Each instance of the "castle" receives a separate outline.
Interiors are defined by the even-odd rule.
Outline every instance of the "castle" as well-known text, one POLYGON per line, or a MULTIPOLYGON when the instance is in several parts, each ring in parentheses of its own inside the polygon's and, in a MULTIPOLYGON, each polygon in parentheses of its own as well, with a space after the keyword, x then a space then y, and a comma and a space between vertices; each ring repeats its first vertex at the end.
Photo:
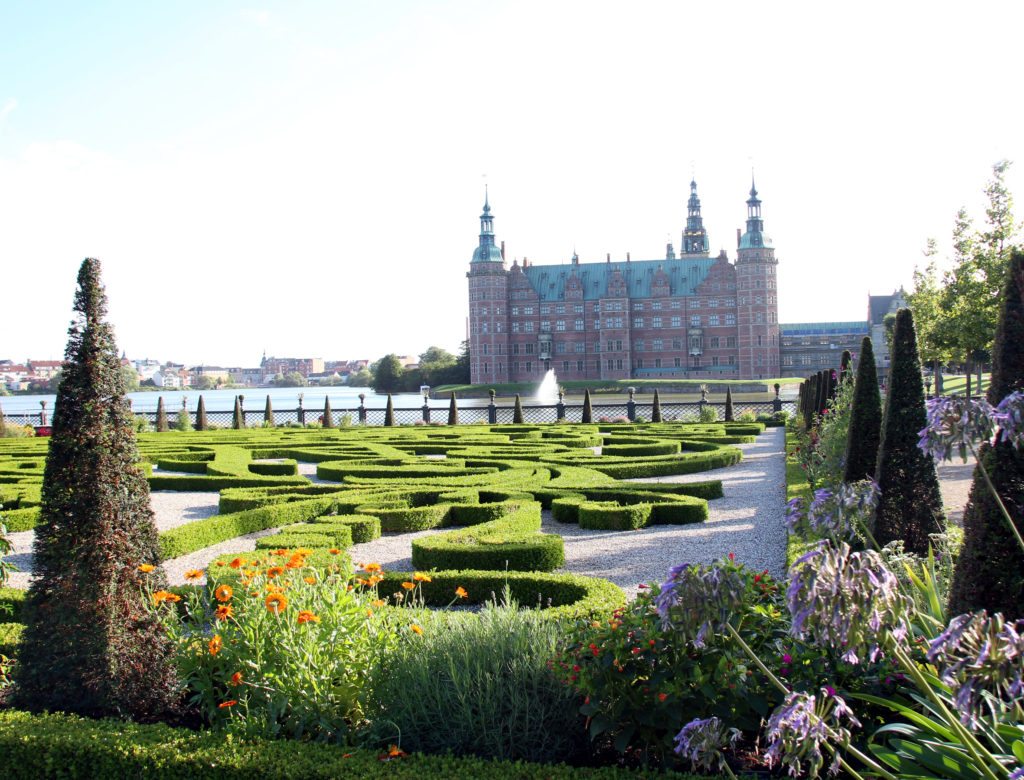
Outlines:
POLYGON ((695 180, 691 181, 687 215, 679 256, 669 242, 663 259, 611 261, 582 264, 575 253, 569 264, 535 265, 526 261, 506 266, 503 244, 496 246, 489 198, 485 197, 479 240, 468 271, 471 380, 475 385, 540 380, 548 369, 554 369, 560 379, 758 379, 780 375, 780 343, 777 310, 777 262, 771 240, 765 233, 757 191, 752 184, 747 203, 746 232, 737 231, 738 245, 734 264, 723 251, 711 258, 695 180))

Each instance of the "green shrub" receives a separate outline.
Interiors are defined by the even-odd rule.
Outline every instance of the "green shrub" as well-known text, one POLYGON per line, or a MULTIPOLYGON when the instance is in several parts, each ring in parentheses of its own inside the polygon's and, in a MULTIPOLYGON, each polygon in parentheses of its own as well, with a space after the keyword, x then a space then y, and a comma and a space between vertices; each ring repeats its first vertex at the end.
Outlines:
POLYGON ((550 507, 553 519, 562 523, 579 523, 579 507, 588 500, 585 496, 577 495, 569 495, 556 498, 551 501, 550 507))
POLYGON ((592 423, 592 403, 589 388, 585 389, 583 405, 581 419, 581 423, 588 424, 592 423))
POLYGON ((513 423, 518 424, 522 424, 524 421, 523 410, 520 395, 517 393, 515 397, 513 413, 513 423))
POLYGON ((631 530, 640 528, 646 525, 651 515, 651 507, 647 504, 639 504, 623 506, 613 502, 587 502, 580 505, 578 511, 578 521, 581 528, 603 530, 631 530))
POLYGON ((881 402, 871 338, 863 337, 854 385, 854 393, 850 415, 843 481, 854 482, 874 477, 881 431, 881 402))
POLYGON ((351 540, 353 544, 367 543, 381 536, 381 524, 379 518, 368 515, 326 515, 312 521, 313 527, 323 524, 347 526, 351 535, 351 540))
POLYGON ((156 422, 156 432, 167 432, 169 429, 167 416, 163 398, 161 395, 158 399, 157 415, 156 422))
POLYGON ((734 412, 733 401, 731 391, 731 386, 727 386, 727 390, 726 395, 724 411, 724 420, 731 423, 734 419, 734 412))
POLYGON ((31 530, 38 524, 40 513, 40 507, 29 507, 22 509, 17 509, 5 511, 3 515, 3 520, 6 525, 9 532, 19 532, 31 530))
POLYGON ((384 658, 373 676, 372 695, 377 722, 370 733, 378 744, 400 741, 406 749, 431 753, 467 754, 491 758, 549 761, 572 757, 585 740, 585 729, 572 692, 557 679, 547 664, 560 646, 562 627, 506 600, 499 606, 490 603, 475 620, 431 624, 424 635, 409 638, 384 658))
POLYGON ((701 407, 699 414, 699 421, 702 423, 707 423, 716 422, 718 419, 718 413, 714 406, 706 405, 701 407))

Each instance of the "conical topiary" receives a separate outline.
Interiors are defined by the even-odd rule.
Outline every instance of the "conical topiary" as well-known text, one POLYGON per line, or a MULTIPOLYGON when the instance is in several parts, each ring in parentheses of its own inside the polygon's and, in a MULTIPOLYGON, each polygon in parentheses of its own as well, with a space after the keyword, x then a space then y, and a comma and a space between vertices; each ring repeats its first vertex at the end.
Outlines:
POLYGON ((164 399, 161 395, 158 399, 156 427, 157 432, 167 432, 169 429, 168 420, 164 403, 164 399))
POLYGON ((201 394, 198 401, 195 428, 198 431, 203 431, 208 430, 208 424, 204 400, 201 394))
POLYGON ((515 396, 515 400, 513 414, 513 423, 518 424, 522 424, 524 421, 523 411, 520 396, 517 392, 515 396))
POLYGON ((0 407, 0 438, 6 437, 6 424, 3 412, 2 407, 0 407))
POLYGON ((328 396, 325 395, 325 402, 323 416, 323 428, 334 428, 333 414, 328 396))
POLYGON ((659 393, 655 388, 652 406, 651 423, 658 423, 662 422, 662 417, 659 393))
POLYGON ((384 425, 389 427, 394 426, 394 410, 392 396, 389 392, 387 399, 384 421, 384 425))
POLYGON ((450 425, 458 425, 459 423, 458 411, 455 392, 451 393, 447 424, 450 425))
MULTIPOLYGON (((976 467, 968 503, 963 516, 964 542, 955 568, 950 597, 950 615, 983 609, 1002 613, 1009 619, 1024 617, 1024 553, 984 479, 981 469, 976 467)), ((992 356, 992 370, 987 399, 993 406, 1012 393, 1024 391, 1024 253, 1015 250, 1011 255, 1007 281, 992 356)), ((978 454, 996 491, 1009 511, 1019 532, 1024 536, 1024 455, 1000 434, 994 446, 983 444, 978 454)))
POLYGON ((733 401, 731 393, 731 387, 727 385, 727 390, 725 402, 724 419, 727 422, 734 422, 734 412, 733 401))
POLYGON ((173 660, 173 649, 158 618, 146 605, 147 592, 165 586, 147 479, 140 468, 132 413, 125 397, 125 382, 111 326, 105 321, 106 297, 100 281, 100 261, 87 258, 81 266, 61 381, 57 395, 43 481, 39 520, 35 529, 33 578, 23 607, 24 631, 19 645, 13 700, 18 709, 153 719, 175 708, 180 696, 173 660))
POLYGON ((582 412, 581 419, 581 423, 592 423, 592 406, 589 388, 585 390, 582 412))
POLYGON ((241 400, 239 396, 236 396, 235 399, 232 425, 233 429, 241 429, 245 428, 245 423, 241 400))
POLYGON ((847 438, 844 473, 844 482, 854 482, 874 477, 881 431, 882 410, 871 338, 865 336, 862 341, 855 381, 847 438))
POLYGON ((883 417, 876 473, 880 494, 873 531, 876 540, 881 546, 895 540, 903 540, 905 550, 921 555, 927 553, 930 540, 928 535, 943 532, 945 525, 941 497, 933 459, 918 448, 919 432, 927 426, 923 382, 911 309, 903 308, 897 312, 894 332, 889 384, 883 417))
POLYGON ((848 350, 844 350, 841 357, 840 372, 840 382, 846 381, 850 377, 852 360, 852 353, 848 350))
POLYGON ((275 425, 275 419, 270 396, 268 393, 266 397, 264 416, 264 422, 266 425, 273 426, 275 425))

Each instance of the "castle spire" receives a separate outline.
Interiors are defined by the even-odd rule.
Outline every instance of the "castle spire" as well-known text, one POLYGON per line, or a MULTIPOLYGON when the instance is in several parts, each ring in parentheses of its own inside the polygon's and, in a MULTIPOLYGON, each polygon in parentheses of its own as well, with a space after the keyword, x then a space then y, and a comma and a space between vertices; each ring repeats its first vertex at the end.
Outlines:
POLYGON ((501 252, 495 245, 495 241, 493 225, 493 219, 489 202, 489 194, 485 183, 485 201, 480 218, 480 226, 479 243, 471 262, 502 262, 501 252))
POLYGON ((707 256, 709 243, 707 233, 703 225, 701 213, 701 203, 697 191, 697 185, 695 179, 691 179, 690 186, 690 195, 687 205, 687 217, 686 226, 682 238, 682 256, 692 255, 707 256))
POLYGON ((761 201, 758 196, 752 171, 752 181, 749 196, 746 202, 748 210, 746 225, 746 231, 740 239, 739 249, 767 247, 772 247, 770 238, 764 234, 764 225, 761 212, 761 201))

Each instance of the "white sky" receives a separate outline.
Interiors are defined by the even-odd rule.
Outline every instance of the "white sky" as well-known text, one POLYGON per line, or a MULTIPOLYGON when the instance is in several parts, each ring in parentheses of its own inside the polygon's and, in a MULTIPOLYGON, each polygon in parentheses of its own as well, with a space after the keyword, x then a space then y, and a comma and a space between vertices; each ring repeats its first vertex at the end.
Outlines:
POLYGON ((386 353, 417 354, 433 343, 455 351, 465 332, 467 269, 476 242, 486 173, 497 235, 512 256, 540 263, 567 262, 575 246, 583 261, 662 257, 667 239, 679 247, 691 170, 695 172, 713 248, 735 252, 735 229, 743 225, 751 165, 755 167, 766 227, 780 258, 780 317, 783 322, 863 319, 868 292, 887 293, 906 283, 929 235, 946 251, 955 211, 963 204, 982 219, 982 190, 996 159, 1017 160, 1008 181, 1016 194, 1024 193, 1024 112, 1018 92, 1024 3, 537 2, 270 3, 259 7, 188 2, 156 8, 134 3, 0 4, 0 359, 57 358, 63 353, 77 267, 85 255, 101 258, 119 344, 131 357, 255 366, 261 354, 375 359, 386 353))

